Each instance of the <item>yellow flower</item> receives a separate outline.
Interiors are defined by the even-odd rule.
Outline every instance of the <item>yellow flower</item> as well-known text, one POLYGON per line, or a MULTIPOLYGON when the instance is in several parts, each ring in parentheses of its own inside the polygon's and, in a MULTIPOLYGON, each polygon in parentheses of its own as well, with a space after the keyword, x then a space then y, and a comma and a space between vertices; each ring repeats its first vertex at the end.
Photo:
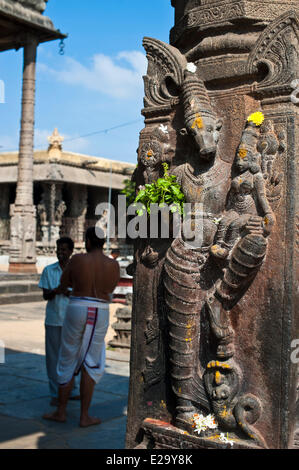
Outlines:
POLYGON ((256 126, 260 126, 263 122, 265 118, 262 112, 255 112, 248 117, 247 121, 249 122, 253 122, 256 126))

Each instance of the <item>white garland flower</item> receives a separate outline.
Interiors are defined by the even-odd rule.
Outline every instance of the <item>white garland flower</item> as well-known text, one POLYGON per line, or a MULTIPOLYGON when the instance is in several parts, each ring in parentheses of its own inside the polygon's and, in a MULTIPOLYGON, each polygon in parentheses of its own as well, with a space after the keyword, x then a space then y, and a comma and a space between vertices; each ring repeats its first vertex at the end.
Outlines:
POLYGON ((214 415, 209 415, 205 417, 204 415, 200 414, 196 414, 193 416, 194 426, 194 432, 198 433, 199 434, 207 429, 216 429, 218 425, 217 424, 214 415))
POLYGON ((205 418, 206 424, 209 429, 216 429, 217 427, 217 425, 214 415, 210 415, 212 414, 209 415, 205 418))
POLYGON ((159 128, 164 134, 168 134, 168 130, 167 126, 165 126, 162 124, 160 124, 159 128))
POLYGON ((224 434, 225 433, 220 433, 220 435, 219 440, 224 443, 230 444, 232 446, 234 445, 233 441, 228 439, 224 434))
POLYGON ((196 65, 192 62, 188 62, 190 63, 187 63, 186 70, 192 73, 195 73, 197 69, 196 65))

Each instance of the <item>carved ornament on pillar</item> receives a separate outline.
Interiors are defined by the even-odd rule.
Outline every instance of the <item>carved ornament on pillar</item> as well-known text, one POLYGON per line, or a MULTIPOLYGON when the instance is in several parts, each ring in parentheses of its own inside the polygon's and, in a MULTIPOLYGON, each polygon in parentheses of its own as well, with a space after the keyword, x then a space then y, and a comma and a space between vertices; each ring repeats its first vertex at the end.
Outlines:
POLYGON ((84 241, 85 225, 87 209, 87 197, 88 195, 86 186, 72 186, 72 199, 70 209, 70 217, 72 221, 72 225, 70 235, 75 241, 80 243, 84 241))
POLYGON ((254 74, 260 67, 266 67, 268 73, 264 80, 257 84, 255 90, 258 96, 269 97, 280 95, 287 95, 287 101, 290 101, 290 96, 293 91, 291 84, 293 80, 298 78, 296 74, 299 64, 298 48, 299 38, 299 21, 298 14, 292 11, 288 11, 269 24, 260 36, 248 59, 247 70, 248 74, 254 74))
POLYGON ((24 207, 13 205, 10 206, 11 221, 10 228, 10 264, 34 264, 36 260, 35 244, 36 236, 36 212, 34 206, 28 207, 24 207))
POLYGON ((62 185, 57 183, 43 183, 43 191, 42 198, 37 208, 42 235, 42 240, 44 244, 54 244, 60 235, 60 228, 61 230, 63 216, 66 210, 66 205, 62 198, 62 185))

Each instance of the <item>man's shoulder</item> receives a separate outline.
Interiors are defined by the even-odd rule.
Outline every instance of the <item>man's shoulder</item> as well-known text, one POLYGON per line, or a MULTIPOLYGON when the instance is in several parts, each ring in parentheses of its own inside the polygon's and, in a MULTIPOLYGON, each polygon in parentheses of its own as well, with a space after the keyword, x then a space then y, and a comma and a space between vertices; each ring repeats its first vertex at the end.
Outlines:
MULTIPOLYGON (((57 280, 57 269, 59 268, 61 269, 58 261, 55 263, 53 263, 45 267, 42 272, 38 286, 41 288, 50 289, 54 280, 57 280)), ((53 286, 56 287, 58 286, 53 286)))
POLYGON ((114 265, 118 265, 118 261, 112 257, 110 256, 106 256, 108 255, 103 254, 104 260, 109 264, 114 265))
POLYGON ((58 268, 59 266, 60 268, 59 263, 58 261, 56 262, 46 266, 43 271, 43 273, 46 272, 52 271, 58 268))
POLYGON ((87 254, 81 253, 77 254, 76 254, 72 256, 69 262, 74 263, 79 263, 85 260, 86 258, 87 260, 87 254))
POLYGON ((109 265, 109 269, 110 269, 115 272, 115 271, 119 271, 120 267, 118 261, 107 256, 105 256, 107 264, 108 267, 109 265))

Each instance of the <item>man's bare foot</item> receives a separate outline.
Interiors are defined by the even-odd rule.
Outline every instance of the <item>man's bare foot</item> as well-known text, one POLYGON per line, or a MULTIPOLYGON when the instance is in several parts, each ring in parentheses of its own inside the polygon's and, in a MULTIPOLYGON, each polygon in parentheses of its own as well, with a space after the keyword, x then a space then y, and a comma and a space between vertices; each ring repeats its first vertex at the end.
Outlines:
POLYGON ((95 418, 88 416, 85 418, 81 418, 80 421, 80 427, 87 427, 89 426, 101 424, 101 420, 99 418, 95 418))
POLYGON ((62 414, 57 411, 56 412, 43 415, 43 417, 42 418, 47 420, 54 421, 58 422, 63 423, 66 421, 66 415, 64 414, 62 414))

